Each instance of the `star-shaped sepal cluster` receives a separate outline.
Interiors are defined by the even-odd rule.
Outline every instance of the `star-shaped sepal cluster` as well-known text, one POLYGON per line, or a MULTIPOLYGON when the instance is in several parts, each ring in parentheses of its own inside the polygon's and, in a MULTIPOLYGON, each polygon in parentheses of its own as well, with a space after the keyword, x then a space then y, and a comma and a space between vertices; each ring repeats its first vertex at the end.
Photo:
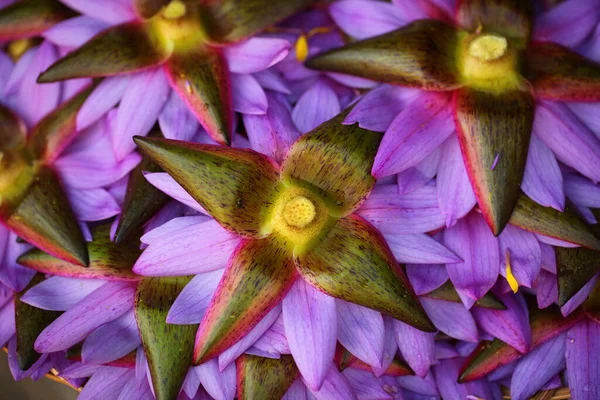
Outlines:
POLYGON ((74 136, 75 132, 75 117, 78 110, 93 88, 93 85, 80 92, 44 118, 27 134, 24 123, 11 111, 0 105, 0 221, 26 241, 41 249, 62 259, 83 266, 88 265, 88 256, 84 240, 68 200, 52 167, 53 163, 74 136))
MULTIPOLYGON (((453 92, 452 104, 455 122, 466 167, 480 207, 487 222, 494 234, 499 235, 507 224, 520 194, 520 186, 524 173, 533 123, 535 99, 575 101, 600 101, 600 65, 558 44, 531 42, 532 8, 529 1, 500 0, 463 0, 458 2, 453 19, 441 11, 431 14, 445 18, 419 20, 397 30, 368 39, 352 42, 342 48, 334 49, 308 60, 307 66, 315 69, 344 73, 394 84, 441 92, 453 92)), ((387 157, 384 138, 381 151, 374 163, 380 170, 387 157)))
POLYGON ((140 149, 166 171, 224 227, 243 238, 230 260, 219 285, 197 333, 194 360, 201 363, 219 354, 235 343, 259 322, 285 295, 296 279, 303 279, 327 294, 377 310, 426 331, 434 330, 382 235, 367 222, 353 213, 370 192, 375 182, 370 172, 381 134, 340 123, 345 115, 340 115, 303 136, 290 149, 281 168, 265 156, 254 151, 152 138, 134 138, 140 149))

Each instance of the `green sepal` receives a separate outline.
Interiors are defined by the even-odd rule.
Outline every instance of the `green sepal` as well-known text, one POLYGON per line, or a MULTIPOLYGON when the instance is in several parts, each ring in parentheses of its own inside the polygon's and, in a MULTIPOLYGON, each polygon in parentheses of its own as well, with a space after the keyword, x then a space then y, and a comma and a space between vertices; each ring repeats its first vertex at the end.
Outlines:
POLYGON ((40 333, 57 318, 62 314, 62 312, 50 311, 34 307, 21 301, 21 298, 29 289, 45 280, 44 276, 40 274, 36 274, 24 290, 16 294, 15 299, 15 312, 16 334, 17 344, 16 349, 19 368, 23 371, 27 370, 40 358, 42 354, 36 352, 34 348, 35 341, 40 333))
POLYGON ((0 104, 0 162, 3 152, 13 151, 23 146, 26 137, 26 126, 17 116, 17 115, 8 108, 0 104))
POLYGON ((26 38, 36 36, 41 34, 58 22, 76 15, 73 11, 63 5, 60 1, 54 0, 21 0, 0 9, 0 41, 7 41, 26 38))
POLYGON ((156 14, 166 5, 171 1, 169 0, 133 0, 134 7, 140 17, 146 19, 150 18, 156 14))
MULTIPOLYGON (((463 303, 456 290, 450 281, 448 281, 440 287, 429 293, 421 295, 432 299, 441 300, 459 303, 463 303)), ((475 302, 474 305, 480 307, 500 310, 504 310, 507 308, 493 293, 489 292, 480 299, 475 302)))
POLYGON ((558 305, 563 306, 600 271, 600 251, 588 249, 582 247, 574 248, 554 247, 556 258, 558 285, 558 305))
POLYGON ((256 399, 267 400, 280 400, 285 394, 296 378, 298 370, 292 356, 286 355, 281 355, 279 359, 265 358, 247 354, 244 354, 236 360, 237 376, 237 400, 252 400, 256 399))
POLYGON ((155 395, 157 400, 176 400, 188 371, 191 366, 194 343, 194 336, 198 325, 181 325, 167 324, 166 320, 169 309, 190 279, 189 277, 167 278, 144 278, 137 288, 134 311, 144 350, 147 358, 155 395))

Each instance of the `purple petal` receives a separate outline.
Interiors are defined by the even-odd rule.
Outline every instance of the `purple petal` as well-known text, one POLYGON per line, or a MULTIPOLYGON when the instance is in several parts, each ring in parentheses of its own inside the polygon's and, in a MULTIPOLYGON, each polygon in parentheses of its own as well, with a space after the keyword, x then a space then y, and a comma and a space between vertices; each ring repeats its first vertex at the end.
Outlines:
POLYGON ((228 232, 214 220, 199 223, 177 231, 168 237, 164 237, 148 246, 137 261, 133 269, 136 273, 146 276, 177 276, 202 273, 224 268, 232 253, 240 241, 239 237, 228 232), (201 264, 197 260, 202 260, 201 264))
POLYGON ((543 101, 537 105, 533 131, 554 153, 559 160, 577 170, 582 174, 596 181, 600 181, 600 169, 594 167, 600 164, 600 140, 562 103, 543 101))
POLYGON ((17 235, 7 229, 0 227, 0 264, 3 268, 0 268, 0 282, 16 292, 22 291, 29 283, 35 274, 35 272, 29 269, 23 267, 17 263, 17 259, 21 254, 30 249, 30 245, 17 242, 17 235))
POLYGON ((426 376, 430 368, 435 362, 434 333, 424 332, 395 319, 394 326, 396 337, 396 341, 401 352, 404 358, 417 376, 424 377, 426 376))
POLYGON ((53 276, 36 285, 27 291, 21 298, 23 302, 32 306, 46 310, 61 311, 65 311, 75 306, 77 303, 103 285, 105 281, 93 279, 81 279, 53 276))
POLYGON ((531 288, 534 281, 540 272, 542 259, 541 248, 537 239, 533 233, 520 229, 508 224, 499 237, 501 259, 503 259, 501 270, 504 276, 507 268, 507 262, 506 258, 508 252, 510 259, 510 266, 514 277, 520 285, 531 288))
POLYGON ((321 387, 317 390, 312 389, 310 385, 306 382, 306 378, 303 374, 303 379, 309 390, 316 400, 348 400, 357 399, 355 394, 352 390, 348 381, 338 370, 334 365, 330 363, 329 369, 321 387))
POLYGON ((440 341, 436 341, 435 345, 435 349, 436 359, 440 360, 458 357, 459 355, 453 345, 448 342, 440 341))
POLYGON ((81 220, 86 221, 100 221, 111 217, 120 213, 121 209, 114 198, 110 194, 106 189, 70 190, 66 189, 66 193, 70 201, 76 216, 81 220))
POLYGON ((196 275, 185 287, 181 292, 171 307, 166 319, 167 323, 176 324, 196 324, 200 323, 212 298, 225 269, 217 269, 217 270, 196 275))
POLYGON ((407 275, 417 295, 420 295, 428 293, 442 286, 449 278, 448 274, 444 265, 434 264, 427 264, 421 265, 407 264, 406 269, 407 275))
POLYGON ((85 339, 82 350, 82 360, 87 363, 94 364, 102 364, 119 359, 137 348, 141 342, 133 310, 131 310, 115 320, 107 323, 98 328, 85 339))
POLYGON ((477 342, 479 338, 478 331, 475 321, 469 312, 462 303, 458 303, 421 297, 421 303, 437 329, 454 338, 469 342, 477 342))
POLYGON ((256 79, 250 74, 231 74, 231 78, 232 92, 236 94, 233 97, 233 106, 234 110, 243 114, 258 115, 263 115, 266 113, 268 106, 267 98, 265 92, 256 79))
POLYGON ((39 352, 50 352, 67 349, 82 340, 92 331, 103 324, 114 320, 133 307, 135 288, 131 283, 121 282, 108 282, 86 297, 62 315, 46 328, 38 337, 35 343, 35 349, 39 352))
POLYGON ((540 389, 555 375, 564 368, 565 360, 564 362, 566 344, 565 343, 566 332, 553 338, 542 344, 523 357, 517 366, 512 376, 510 392, 513 400, 523 400, 528 399, 540 389))
POLYGON ((253 344, 252 349, 259 351, 265 354, 269 354, 277 359, 282 354, 291 354, 285 334, 285 330, 282 315, 279 316, 279 317, 259 339, 253 344))
POLYGON ((225 47, 224 52, 226 58, 231 72, 239 74, 249 74, 265 70, 282 60, 286 57, 291 47, 290 43, 284 39, 255 37, 235 45, 225 47))
POLYGON ((118 109, 115 128, 112 132, 114 154, 120 161, 136 147, 132 139, 134 135, 144 136, 150 131, 169 96, 171 89, 162 68, 158 68, 140 72, 133 75, 121 100, 118 109))
POLYGON ((190 141, 198 130, 199 126, 198 120, 178 94, 174 91, 172 91, 158 118, 159 124, 164 137, 170 139, 186 141, 190 141))
POLYGON ((77 115, 77 129, 81 131, 90 126, 97 121, 121 100, 131 80, 131 75, 124 75, 105 78, 94 90, 86 100, 77 115))
POLYGON ((578 308, 589 296, 593 289, 595 285, 599 275, 596 275, 573 296, 565 305, 561 307, 561 311, 562 315, 566 317, 568 315, 578 308))
POLYGON ((542 269, 547 271, 555 275, 557 271, 556 264, 556 256, 553 247, 547 244, 540 242, 541 254, 541 263, 542 269))
POLYGON ((372 373, 352 368, 346 368, 342 373, 350 385, 353 389, 355 394, 359 400, 376 399, 393 399, 392 395, 394 392, 399 393, 400 389, 392 377, 387 377, 381 378, 375 377, 372 373))
POLYGON ((0 93, 4 93, 5 88, 13 69, 13 62, 9 56, 3 52, 0 52, 0 93))
POLYGON ((584 319, 568 331, 566 337, 566 355, 567 375, 571 394, 574 399, 591 400, 600 398, 600 361, 597 356, 600 351, 600 324, 591 320, 584 319))
POLYGON ((233 400, 236 393, 236 371, 235 364, 231 364, 222 372, 219 371, 217 359, 212 359, 194 368, 194 369, 204 389, 216 400, 233 400))
POLYGON ((117 400, 155 400, 152 390, 147 379, 139 381, 136 379, 130 379, 123 388, 117 400))
POLYGON ((448 274, 451 280, 457 288, 463 291, 474 300, 480 299, 495 284, 499 271, 500 263, 498 241, 490 231, 480 214, 473 213, 460 220, 452 227, 446 230, 444 234, 444 245, 465 261, 447 265, 448 274))
POLYGON ((362 39, 382 34, 397 29, 405 23, 405 19, 400 11, 392 4, 381 2, 362 0, 347 0, 334 3, 329 7, 331 16, 337 25, 347 34, 357 39, 362 39))
POLYGON ((461 262, 462 260, 441 244, 431 237, 425 234, 415 234, 411 235, 384 235, 386 240, 396 259, 401 263, 424 264, 436 264, 461 262))
POLYGON ((7 78, 2 78, 4 83, 4 79, 7 79, 4 84, 3 93, 7 95, 15 92, 18 88, 23 78, 26 74, 33 60, 38 48, 31 48, 22 55, 16 63, 12 69, 9 76, 7 74, 7 78))
POLYGON ((340 343, 349 351, 359 359, 376 368, 381 368, 385 336, 384 321, 381 313, 361 306, 336 299, 336 305, 338 316, 337 322, 338 326, 338 331, 337 336, 340 343))
MULTIPOLYGON (((597 137, 600 137, 600 103, 596 102, 568 102, 570 103, 565 103, 572 112, 591 130, 595 133, 597 137)), ((596 35, 600 40, 600 34, 596 34, 596 35)))
POLYGON ((82 363, 74 363, 65 369, 61 371, 61 376, 69 378, 84 378, 92 376, 97 370, 102 367, 95 365, 90 365, 82 363))
POLYGON ((121 391, 129 381, 133 379, 135 373, 133 369, 129 368, 105 367, 100 367, 92 376, 89 381, 85 384, 84 389, 78 397, 79 400, 110 399, 117 399, 121 391))
POLYGON ((398 114, 386 131, 373 165, 372 173, 377 178, 397 173, 417 164, 439 146, 453 133, 455 128, 447 95, 433 92, 421 92, 411 103, 398 114))
POLYGON ((557 302, 558 300, 558 287, 556 275, 553 274, 544 270, 542 270, 538 276, 535 287, 538 306, 541 309, 545 308, 557 302))
POLYGON ((61 0, 61 2, 84 15, 112 24, 117 24, 136 19, 136 16, 130 4, 127 2, 119 0, 108 0, 100 2, 91 2, 87 0, 61 0))
POLYGON ((260 338, 265 333, 281 314, 281 308, 278 304, 240 340, 228 349, 219 355, 218 360, 219 369, 223 371, 226 367, 232 363, 260 338))
POLYGON ((413 392, 429 396, 439 396, 436 383, 432 373, 431 372, 424 378, 416 376, 407 376, 397 377, 396 380, 400 386, 413 392))
POLYGON ((145 178, 154 186, 179 202, 191 208, 206 214, 206 212, 198 202, 191 197, 171 176, 166 173, 150 173, 145 175, 145 178))
POLYGON ((478 324, 484 331, 508 344, 517 350, 522 353, 526 353, 529 349, 531 345, 531 332, 527 308, 523 297, 519 294, 508 294, 499 297, 508 309, 504 310, 498 310, 479 307, 476 307, 471 310, 478 324))
POLYGON ((378 377, 383 376, 392 363, 398 350, 398 346, 396 342, 394 326, 394 322, 393 318, 383 315, 384 323, 384 345, 383 352, 382 363, 381 367, 372 367, 374 374, 378 377))
POLYGON ((294 382, 283 397, 282 400, 307 400, 307 389, 306 387, 300 378, 297 378, 294 382))
POLYGON ((569 248, 573 248, 580 247, 579 245, 568 242, 558 239, 546 236, 537 233, 535 234, 539 242, 553 246, 569 248))
POLYGON ((96 19, 85 16, 80 16, 66 20, 55 25, 43 33, 42 36, 51 42, 58 46, 62 46, 71 48, 75 48, 82 45, 97 34, 108 27, 108 25, 96 19))
POLYGON ((300 132, 305 133, 315 128, 324 122, 334 117, 342 110, 337 95, 331 86, 327 81, 320 79, 305 92, 299 99, 292 112, 292 118, 296 126, 300 132))
MULTIPOLYGON (((69 187, 80 189, 92 189, 109 186, 124 177, 139 164, 141 157, 138 153, 132 153, 128 155, 120 162, 114 160, 111 150, 106 150, 111 153, 98 153, 93 151, 99 147, 96 146, 88 148, 86 152, 80 152, 59 158, 55 164, 65 185, 69 187), (95 154, 94 158, 90 159, 90 153, 95 154)), ((98 203, 99 200, 91 200, 98 203)))
POLYGON ((575 203, 580 206, 595 208, 600 208, 600 185, 596 184, 585 178, 574 174, 570 174, 565 177, 565 191, 568 197, 575 203))
POLYGON ((594 29, 600 17, 600 4, 594 1, 584 0, 570 0, 557 5, 545 13, 536 18, 533 35, 535 40, 540 41, 556 42, 568 47, 574 47, 582 42, 594 29))
POLYGON ((441 147, 435 150, 422 161, 416 165, 405 170, 397 174, 397 182, 399 194, 407 194, 426 185, 438 172, 438 167, 442 152, 441 151, 441 147))
POLYGON ((210 221, 210 217, 200 216, 185 216, 170 219, 165 223, 149 231, 144 235, 141 238, 142 243, 150 245, 151 244, 160 243, 160 241, 165 240, 173 234, 185 228, 204 222, 210 221))
POLYGON ((463 361, 459 358, 450 359, 442 360, 434 367, 434 374, 438 387, 439 392, 443 399, 467 399, 468 391, 466 385, 458 383, 459 370, 463 361))
POLYGON ((318 390, 323 384, 333 359, 337 338, 337 320, 335 299, 319 291, 306 283, 302 279, 298 279, 283 300, 282 305, 283 322, 290 349, 299 370, 308 386, 313 390, 318 390))
POLYGON ((2 307, 0 309, 0 345, 4 346, 13 335, 15 335, 16 330, 15 321, 15 315, 14 302, 10 301, 2 307))
POLYGON ((442 147, 441 156, 438 167, 438 174, 436 182, 439 205, 442 212, 446 217, 446 227, 454 226, 455 222, 469 213, 473 208, 477 201, 468 176, 457 137, 454 135, 446 141, 442 147))
POLYGON ((195 371, 190 367, 187 374, 183 384, 182 391, 190 398, 194 398, 200 386, 200 381, 195 371))
POLYGON ((255 73, 254 76, 263 88, 266 89, 284 94, 291 94, 290 90, 287 86, 287 84, 283 78, 277 73, 273 70, 266 70, 259 72, 255 73))

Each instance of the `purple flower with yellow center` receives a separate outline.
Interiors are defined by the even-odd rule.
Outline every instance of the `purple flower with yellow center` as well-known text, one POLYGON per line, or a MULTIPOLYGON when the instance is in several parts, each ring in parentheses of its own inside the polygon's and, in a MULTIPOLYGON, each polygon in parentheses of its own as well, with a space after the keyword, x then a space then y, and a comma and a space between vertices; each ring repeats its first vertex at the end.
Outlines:
MULTIPOLYGON (((135 126, 134 133, 142 134, 148 131, 169 94, 169 86, 175 90, 215 141, 224 144, 229 144, 234 123, 231 90, 232 78, 225 53, 237 52, 237 62, 231 64, 232 72, 255 72, 266 68, 265 62, 275 63, 287 53, 288 43, 276 40, 273 46, 261 49, 270 39, 246 39, 310 3, 304 0, 291 1, 252 1, 202 2, 175 0, 170 2, 160 1, 133 1, 138 16, 125 4, 120 5, 130 12, 124 12, 122 18, 127 21, 108 28, 48 68, 39 78, 38 82, 51 82, 78 77, 107 77, 141 71, 130 79, 136 80, 136 98, 124 94, 128 79, 113 80, 105 85, 105 93, 111 93, 110 97, 102 102, 110 108, 123 96, 122 102, 132 103, 133 109, 144 112, 147 127, 135 126), (140 110, 135 107, 148 85, 154 87, 153 100, 146 110, 140 110)), ((79 1, 68 1, 72 7, 100 15, 100 6, 108 16, 114 12, 109 4, 102 6, 79 1)), ((129 140, 123 142, 126 149, 133 150, 129 140)), ((55 28, 54 37, 63 36, 55 28)), ((129 139, 122 128, 116 130, 129 139)), ((260 86, 254 79, 250 87, 260 86)), ((245 91, 246 97, 252 97, 252 92, 245 91)), ((124 119, 120 125, 128 125, 124 119)))
MULTIPOLYGON (((600 180, 596 166, 600 161, 600 140, 561 101, 593 102, 598 100, 599 65, 567 48, 582 41, 592 31, 600 13, 600 5, 594 1, 568 1, 534 19, 532 2, 464 0, 453 6, 451 1, 396 2, 389 4, 373 1, 348 0, 332 4, 333 18, 353 36, 363 39, 312 58, 306 64, 311 68, 349 74, 416 89, 408 92, 384 85, 377 96, 365 96, 362 111, 359 103, 355 110, 364 112, 389 99, 397 105, 385 107, 390 124, 374 163, 373 174, 377 177, 398 173, 421 162, 456 130, 466 170, 484 218, 496 236, 500 234, 509 220, 522 188, 531 197, 545 205, 560 209, 564 207, 558 159, 595 181, 600 180), (572 10, 575 15, 586 14, 585 23, 565 23, 559 16, 572 10), (398 104, 409 104, 398 115, 398 104), (368 11, 361 15, 355 12, 362 7, 368 11), (564 26, 576 26, 574 34, 564 26)), ((466 207, 461 213, 453 214, 450 222, 465 215, 471 209, 466 207)))

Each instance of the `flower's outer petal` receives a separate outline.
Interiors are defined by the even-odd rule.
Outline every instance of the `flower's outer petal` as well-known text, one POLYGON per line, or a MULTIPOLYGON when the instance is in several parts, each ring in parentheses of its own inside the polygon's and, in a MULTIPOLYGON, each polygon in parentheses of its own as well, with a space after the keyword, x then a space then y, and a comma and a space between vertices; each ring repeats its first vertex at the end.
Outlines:
POLYGON ((348 0, 334 3, 329 7, 330 14, 337 25, 347 34, 357 39, 363 39, 393 31, 403 25, 405 21, 401 12, 392 4, 381 2, 374 2, 362 0, 348 0))
POLYGON ((52 276, 28 290, 21 298, 21 301, 35 307, 46 310, 61 311, 65 311, 75 306, 81 300, 106 282, 93 279, 87 279, 67 278, 56 276, 52 276))
POLYGON ((405 359, 416 375, 424 378, 427 374, 430 368, 435 362, 434 337, 434 333, 424 332, 416 329, 411 326, 397 320, 393 322, 396 335, 396 341, 400 351, 405 359))
POLYGON ((241 43, 225 47, 224 54, 230 67, 230 71, 235 74, 250 74, 265 70, 282 60, 286 57, 291 46, 287 40, 276 38, 254 37, 241 43))
POLYGON ((524 69, 524 74, 531 84, 537 98, 567 101, 598 101, 600 97, 598 93, 600 89, 600 65, 567 48, 555 43, 535 43, 529 47, 525 58, 526 62, 524 69))
POLYGON ((567 375, 572 395, 574 399, 590 400, 600 397, 600 367, 598 359, 594 356, 600 349, 600 323, 590 320, 583 320, 567 332, 566 341, 566 357, 567 375))
POLYGON ((234 149, 211 145, 195 144, 164 139, 135 137, 134 139, 143 153, 149 156, 168 173, 218 221, 228 229, 244 236, 256 237, 264 235, 261 231, 267 209, 276 191, 276 185, 279 179, 278 173, 273 162, 261 154, 247 150, 234 149), (197 186, 197 182, 203 182, 202 187, 197 186))
POLYGON ((542 206, 536 203, 524 195, 521 195, 509 222, 510 224, 525 230, 577 245, 596 250, 600 250, 600 240, 592 233, 587 225, 581 219, 568 209, 564 212, 560 212, 552 208, 542 206))
POLYGON ((301 137, 290 149, 282 166, 282 175, 284 180, 302 186, 307 186, 318 192, 328 204, 334 215, 346 215, 358 208, 374 186, 375 180, 370 173, 374 156, 382 136, 375 132, 364 130, 355 125, 349 126, 340 124, 346 116, 342 113, 301 137))
POLYGON ((198 130, 199 124, 192 112, 188 108, 181 97, 174 91, 172 91, 158 118, 159 125, 162 133, 165 138, 186 141, 191 141, 193 137, 198 130))
POLYGON ((376 229, 360 217, 353 215, 338 221, 316 247, 304 254, 296 257, 296 265, 301 275, 307 282, 332 296, 385 313, 425 331, 430 331, 434 329, 418 301, 411 287, 382 236, 376 229))
POLYGON ((289 148, 300 135, 292 120, 291 115, 287 101, 282 97, 271 93, 267 93, 268 107, 266 115, 243 115, 244 124, 248 137, 253 149, 279 162, 283 160, 289 148))
POLYGON ((137 71, 159 65, 165 62, 172 52, 168 45, 157 40, 149 26, 138 22, 132 22, 110 28, 96 36, 79 48, 60 59, 39 76, 38 82, 42 83, 82 77, 99 77, 115 75, 137 71))
POLYGON ((407 264, 406 267, 407 275, 417 295, 428 293, 438 288, 446 282, 449 278, 445 265, 429 264, 418 265, 412 264, 407 264))
POLYGON ((87 16, 80 16, 71 18, 57 24, 45 31, 42 35, 46 40, 48 40, 58 46, 69 48, 74 48, 82 45, 100 32, 107 28, 107 24, 103 22, 87 16))
POLYGON ((341 109, 340 103, 337 95, 331 85, 327 81, 320 79, 306 91, 302 95, 298 100, 293 110, 292 115, 293 121, 300 132, 305 133, 310 131, 339 114, 341 109))
POLYGON ((218 355, 242 338, 284 297, 296 278, 296 274, 286 244, 272 236, 265 239, 248 240, 242 241, 231 258, 214 296, 204 316, 196 337, 194 360, 197 365, 218 355))
POLYGON ((457 262, 461 262, 461 259, 434 239, 425 234, 401 235, 389 235, 383 234, 391 250, 398 262, 402 263, 423 264, 439 264, 457 262))
POLYGON ((219 369, 222 371, 231 363, 233 362, 254 344, 270 327, 278 318, 281 314, 281 307, 277 304, 264 318, 240 340, 228 349, 219 355, 219 361, 218 359, 219 369))
MULTIPOLYGON (((491 342, 482 342, 474 352, 469 357, 461 369, 460 382, 469 382, 483 377, 500 367, 508 364, 522 356, 516 349, 498 339, 495 339, 491 342)), ((532 348, 538 348, 538 346, 573 326, 584 317, 584 313, 576 313, 566 318, 561 315, 559 310, 555 307, 549 307, 549 308, 532 312, 531 318, 532 348)))
POLYGON ((151 400, 155 399, 153 394, 152 389, 149 384, 148 379, 136 380, 138 379, 130 379, 125 385, 122 390, 117 400, 151 400))
POLYGON ((133 5, 136 12, 139 16, 146 19, 150 18, 159 12, 161 9, 163 7, 169 3, 169 0, 133 0, 133 5))
POLYGON ((192 361, 192 357, 196 325, 175 325, 166 323, 166 319, 169 309, 189 279, 184 277, 176 278, 145 278, 139 285, 136 292, 134 312, 140 334, 142 344, 146 355, 156 397, 160 399, 172 399, 177 397, 192 361))
POLYGON ((600 140, 587 126, 562 103, 542 101, 536 106, 536 116, 533 129, 536 134, 554 153, 558 160, 574 168, 583 175, 595 181, 600 181, 600 172, 592 166, 600 163, 600 140))
POLYGON ((493 236, 482 217, 475 213, 471 214, 460 220, 452 227, 447 229, 444 234, 444 245, 461 258, 463 262, 447 264, 448 275, 458 290, 463 290, 470 298, 478 300, 495 284, 499 271, 500 265, 498 241, 493 236))
POLYGON ((129 85, 131 75, 109 77, 103 80, 88 97, 81 107, 77 115, 76 122, 77 130, 81 131, 89 127, 97 121, 103 116, 120 101, 129 85))
POLYGON ((448 102, 449 98, 446 94, 424 92, 419 95, 405 108, 397 115, 388 128, 382 140, 381 145, 374 162, 372 173, 377 178, 395 174, 415 165, 422 161, 434 150, 444 142, 455 129, 448 102))
POLYGON ((110 218, 116 215, 121 211, 117 202, 107 190, 100 188, 101 189, 78 190, 67 190, 66 193, 72 205, 75 214, 80 221, 98 221, 110 218))
POLYGON ((256 79, 250 74, 231 74, 230 81, 231 81, 232 91, 235 95, 232 100, 232 104, 234 111, 244 114, 255 115, 262 115, 266 114, 268 107, 268 102, 265 91, 263 89, 256 79))
POLYGON ((538 276, 534 287, 536 291, 537 303, 539 308, 542 309, 548 307, 553 304, 558 302, 558 289, 557 280, 555 275, 545 270, 541 270, 538 276))
POLYGON ((384 345, 383 352, 382 363, 381 367, 371 367, 374 374, 378 377, 388 373, 387 372, 392 366, 394 362, 398 347, 395 336, 394 321, 391 317, 387 316, 383 316, 384 322, 384 345))
POLYGON ((434 325, 442 332, 456 339, 469 342, 477 342, 479 338, 477 327, 473 318, 469 312, 462 303, 457 303, 422 297, 421 302, 428 315, 431 319, 434 325))
POLYGON ((452 136, 444 143, 441 151, 441 155, 437 171, 436 185, 439 205, 442 212, 446 217, 446 226, 451 227, 461 218, 468 214, 477 203, 476 197, 470 182, 460 149, 459 142, 456 137, 452 136))
POLYGON ((202 273, 224 268, 232 253, 239 244, 239 238, 222 228, 214 221, 204 221, 177 230, 154 241, 150 245, 142 254, 133 268, 136 273, 145 276, 178 276, 202 273))
POLYGON ((109 234, 110 224, 106 224, 93 227, 93 241, 87 243, 90 260, 89 268, 82 268, 78 265, 69 263, 45 253, 38 249, 33 249, 20 256, 18 260, 20 264, 45 274, 74 278, 97 279, 112 281, 136 281, 140 279, 132 270, 133 265, 139 256, 140 251, 136 245, 128 244, 122 244, 118 245, 110 241, 109 234))
POLYGON ((589 299, 591 303, 591 307, 586 304, 586 310, 591 318, 597 317, 596 315, 597 311, 595 305, 595 296, 590 297, 595 291, 596 282, 598 279, 598 275, 596 275, 586 284, 568 301, 561 308, 561 314, 566 317, 575 311, 583 304, 589 299))
POLYGON ((564 210, 565 204, 565 194, 563 186, 563 177, 556 159, 553 153, 534 133, 531 138, 525 171, 521 187, 527 196, 543 206, 555 208, 560 211, 564 210))
POLYGON ((499 235, 507 223, 520 194, 520 185, 524 174, 534 115, 534 100, 529 89, 524 83, 500 94, 490 93, 474 89, 463 88, 455 92, 454 101, 454 108, 456 124, 461 148, 471 183, 484 217, 495 235, 499 235))
POLYGON ((308 389, 315 400, 358 400, 348 381, 338 370, 332 363, 323 384, 318 390, 311 389, 309 385, 308 389))
POLYGON ((80 341, 96 328, 107 322, 113 321, 132 308, 133 304, 135 288, 129 282, 110 282, 100 287, 63 314, 44 330, 38 337, 35 344, 36 352, 50 352, 67 349, 80 341))
POLYGON ((380 313, 355 304, 349 303, 342 300, 336 300, 336 305, 338 316, 338 339, 343 346, 354 355, 361 360, 375 368, 380 368, 382 364, 382 359, 384 347, 385 332, 383 316, 380 313))
POLYGON ((144 178, 155 187, 165 194, 192 209, 200 212, 204 214, 207 214, 206 210, 178 183, 168 174, 163 172, 157 172, 153 173, 144 174, 144 178))
POLYGON ((435 20, 420 20, 394 31, 375 37, 351 43, 343 47, 332 50, 309 59, 306 64, 309 68, 352 75, 387 83, 391 83, 430 90, 452 90, 460 86, 454 60, 458 36, 455 28, 441 21, 435 20))
POLYGON ((3 322, 0 326, 0 344, 4 345, 14 336, 15 332, 15 310, 13 301, 9 301, 0 308, 0 319, 1 317, 3 322))
MULTIPOLYGON (((438 167, 443 149, 439 147, 416 165, 401 172, 396 175, 399 195, 408 194, 428 184, 438 173, 438 167)), ((467 187, 471 188, 468 178, 465 171, 465 180, 469 186, 467 187)), ((472 201, 475 202, 473 193, 472 201)), ((439 185, 440 181, 435 182, 439 185)), ((467 200, 470 196, 466 195, 467 200)))
POLYGON ((237 398, 241 400, 264 399, 279 399, 285 394, 296 378, 297 374, 297 368, 291 356, 283 356, 279 359, 273 359, 265 358, 249 355, 243 355, 236 360, 237 372, 237 398))
POLYGON ((600 268, 599 252, 583 248, 571 248, 555 247, 556 260, 558 283, 558 302, 559 306, 563 306, 585 286, 596 274, 600 268))
POLYGON ((590 180, 575 174, 570 174, 566 176, 565 183, 565 191, 568 197, 574 201, 579 205, 594 208, 600 208, 600 185, 594 183, 590 180))
POLYGON ((234 364, 232 364, 223 371, 219 371, 218 365, 216 359, 212 359, 194 368, 195 371, 203 387, 212 397, 209 397, 219 400, 233 400, 236 394, 236 368, 234 364))
POLYGON ((522 353, 526 353, 531 348, 532 338, 527 309, 523 297, 519 294, 513 296, 509 294, 500 297, 507 308, 506 310, 497 310, 479 307, 472 308, 472 313, 481 328, 489 334, 507 343, 522 353))
POLYGON ((10 94, 15 94, 21 85, 32 63, 38 48, 34 47, 25 52, 19 59, 11 70, 5 72, 10 72, 6 76, 2 78, 3 85, 3 89, 2 93, 7 95, 10 94))
POLYGON ((571 0, 558 5, 536 18, 533 35, 536 41, 557 43, 569 47, 574 47, 581 43, 594 29, 600 16, 600 6, 597 2, 585 0, 571 0))
POLYGON ((502 272, 507 271, 507 265, 510 265, 511 271, 519 285, 531 288, 534 281, 540 272, 542 259, 541 248, 535 234, 508 225, 499 237, 500 253, 500 257, 503 261, 501 265, 502 272))
POLYGON ((133 9, 129 1, 117 0, 109 0, 101 2, 90 2, 86 0, 61 0, 61 2, 84 15, 112 24, 117 24, 132 20, 136 17, 133 9))
POLYGON ((387 376, 382 378, 378 378, 368 371, 364 371, 354 368, 347 368, 342 371, 342 375, 346 378, 353 389, 356 395, 360 399, 392 399, 391 395, 394 390, 398 393, 401 389, 397 386, 394 378, 387 376))
POLYGON ((334 298, 320 292, 299 278, 283 301, 282 313, 285 332, 291 352, 307 386, 315 390, 321 388, 334 356, 337 336, 337 326, 336 303, 334 298))
POLYGON ((564 360, 566 345, 565 341, 566 333, 562 333, 536 348, 526 355, 519 363, 515 369, 511 383, 511 398, 518 400, 523 400, 528 399, 544 386, 552 377, 563 369, 565 364, 564 360))
POLYGON ((197 274, 184 288, 171 307, 166 319, 167 323, 172 324, 199 324, 206 310, 222 276, 224 271, 219 269, 214 271, 197 274))
POLYGON ((459 0, 456 5, 455 16, 458 25, 469 31, 474 32, 479 26, 483 26, 487 30, 515 39, 527 41, 531 35, 533 10, 531 5, 528 1, 523 2, 510 0, 459 0))
POLYGON ((209 2, 203 5, 202 13, 207 26, 207 31, 211 39, 219 43, 233 43, 238 42, 255 34, 292 15, 301 9, 312 4, 315 0, 290 0, 283 2, 274 2, 270 0, 223 0, 218 2, 209 2))
POLYGON ((32 306, 22 301, 21 298, 26 290, 43 281, 44 277, 40 274, 36 274, 24 291, 16 294, 14 302, 15 314, 16 340, 16 352, 18 364, 21 371, 27 371, 40 359, 41 354, 35 351, 34 346, 35 341, 38 336, 44 329, 61 315, 60 312, 44 310, 32 306))
POLYGON ((129 381, 133 380, 135 373, 133 369, 129 368, 123 368, 106 366, 102 366, 96 371, 85 385, 84 389, 78 397, 78 399, 86 400, 103 399, 117 399, 121 391, 129 381))
POLYGON ((105 364, 123 357, 139 347, 141 342, 133 311, 133 309, 119 318, 99 327, 86 338, 83 344, 82 351, 82 358, 83 362, 91 364, 105 364))
POLYGON ((11 4, 4 7, 0 6, 0 38, 3 42, 37 36, 41 34, 55 24, 73 15, 73 12, 57 1, 46 0, 40 1, 22 1, 11 4))
POLYGON ((566 104, 570 110, 593 132, 598 136, 600 136, 600 103, 596 102, 570 102, 566 104))

